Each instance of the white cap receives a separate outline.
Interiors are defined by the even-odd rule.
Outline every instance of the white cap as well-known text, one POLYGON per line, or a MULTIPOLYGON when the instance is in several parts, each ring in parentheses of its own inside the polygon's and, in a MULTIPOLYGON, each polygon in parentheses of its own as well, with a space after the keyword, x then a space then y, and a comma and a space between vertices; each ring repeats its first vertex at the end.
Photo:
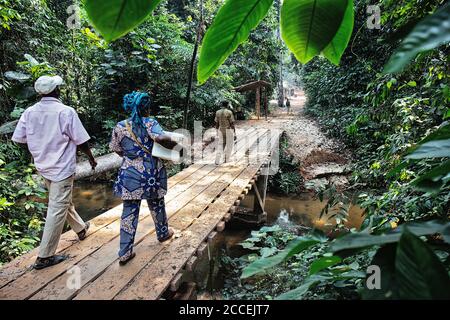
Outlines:
POLYGON ((56 88, 64 83, 63 79, 59 76, 52 76, 54 77, 48 76, 41 76, 35 83, 35 89, 38 94, 43 95, 49 94, 55 90, 56 88))

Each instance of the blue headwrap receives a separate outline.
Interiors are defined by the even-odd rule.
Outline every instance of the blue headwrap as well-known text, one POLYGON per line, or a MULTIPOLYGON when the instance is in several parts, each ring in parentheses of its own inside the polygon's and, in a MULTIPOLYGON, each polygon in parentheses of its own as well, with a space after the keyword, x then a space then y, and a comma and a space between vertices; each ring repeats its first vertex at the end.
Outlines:
POLYGON ((131 117, 132 123, 138 127, 145 127, 142 118, 142 113, 150 106, 151 102, 150 96, 146 93, 136 92, 125 95, 123 102, 123 106, 126 111, 131 112, 131 117))

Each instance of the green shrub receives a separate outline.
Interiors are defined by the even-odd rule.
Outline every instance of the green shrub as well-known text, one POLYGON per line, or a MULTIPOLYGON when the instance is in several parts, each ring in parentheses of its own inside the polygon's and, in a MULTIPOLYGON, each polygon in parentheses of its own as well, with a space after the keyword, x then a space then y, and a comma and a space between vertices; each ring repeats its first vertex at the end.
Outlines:
POLYGON ((0 263, 7 262, 18 256, 27 252, 37 246, 43 225, 43 219, 46 209, 45 199, 47 194, 45 189, 34 180, 33 175, 35 171, 34 166, 27 164, 28 160, 25 154, 20 148, 13 144, 6 142, 2 142, 0 152, 0 263))
POLYGON ((361 198, 361 205, 366 209, 368 214, 392 215, 397 217, 402 221, 447 216, 450 208, 448 187, 435 194, 425 194, 412 188, 410 182, 431 168, 431 164, 439 164, 442 160, 422 160, 391 173, 400 163, 412 146, 440 126, 447 117, 449 80, 448 63, 449 45, 421 54, 402 74, 386 75, 380 73, 401 38, 397 34, 407 35, 407 31, 431 11, 442 5, 443 1, 438 0, 425 3, 416 0, 397 2, 385 0, 377 1, 382 7, 382 30, 370 30, 364 26, 368 1, 356 1, 357 23, 352 41, 353 45, 349 47, 339 67, 334 66, 322 59, 316 59, 301 70, 304 87, 308 100, 305 112, 317 119, 329 136, 343 140, 353 151, 355 160, 351 182, 365 189, 365 196, 361 198))

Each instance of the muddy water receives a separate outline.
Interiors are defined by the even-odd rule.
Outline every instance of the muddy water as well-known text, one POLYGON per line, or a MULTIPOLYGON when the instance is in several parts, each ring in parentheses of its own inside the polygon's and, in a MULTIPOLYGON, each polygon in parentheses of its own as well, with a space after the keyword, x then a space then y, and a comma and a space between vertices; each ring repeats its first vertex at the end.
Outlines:
POLYGON ((77 182, 74 187, 73 201, 76 207, 77 211, 83 219, 90 220, 112 208, 113 208, 121 204, 121 199, 114 197, 112 190, 112 183, 86 182, 77 182))
MULTIPOLYGON (((325 231, 329 231, 333 226, 336 220, 330 219, 326 216, 320 217, 320 213, 325 204, 314 198, 309 194, 304 194, 296 196, 287 197, 272 195, 268 195, 266 202, 266 210, 268 214, 268 224, 273 224, 281 217, 290 221, 295 224, 319 229, 325 231)), ((74 203, 79 213, 84 219, 89 220, 114 207, 121 204, 121 200, 115 197, 112 192, 112 183, 97 183, 83 182, 75 184, 74 191, 74 203)), ((355 205, 350 208, 348 221, 346 225, 351 228, 359 228, 363 220, 363 210, 355 205)), ((245 207, 251 207, 253 200, 253 196, 248 196, 241 204, 245 207)), ((232 245, 241 240, 236 240, 231 236, 227 241, 232 245)), ((240 231, 236 233, 245 237, 248 232, 244 231, 240 231)))
MULTIPOLYGON (((336 223, 336 219, 331 219, 326 215, 320 218, 320 214, 326 203, 314 198, 311 194, 307 193, 290 197, 282 196, 268 195, 266 202, 266 210, 268 214, 268 224, 273 224, 279 221, 287 220, 295 224, 318 229, 326 232, 331 230, 336 223)), ((349 210, 349 214, 348 221, 344 224, 350 228, 360 228, 364 219, 363 216, 363 211, 359 206, 352 205, 349 210)), ((242 203, 243 206, 250 208, 254 200, 252 196, 248 196, 242 203)))
MULTIPOLYGON (((221 299, 220 292, 224 285, 225 279, 221 271, 220 266, 218 261, 225 256, 237 258, 249 253, 239 244, 249 237, 251 230, 247 229, 235 230, 237 229, 227 229, 219 235, 212 245, 210 256, 202 258, 196 268, 196 272, 193 279, 202 290, 197 298, 202 300, 221 299)), ((291 197, 287 197, 272 195, 268 195, 266 202, 266 210, 268 214, 268 225, 278 224, 287 226, 298 225, 314 228, 327 232, 331 230, 335 224, 335 219, 330 219, 326 216, 320 217, 320 214, 325 204, 316 199, 310 194, 303 194, 291 197)), ((357 206, 350 206, 348 221, 344 224, 350 228, 360 228, 364 219, 363 216, 363 210, 357 206)), ((242 201, 241 206, 251 208, 253 203, 253 196, 248 196, 242 201)))

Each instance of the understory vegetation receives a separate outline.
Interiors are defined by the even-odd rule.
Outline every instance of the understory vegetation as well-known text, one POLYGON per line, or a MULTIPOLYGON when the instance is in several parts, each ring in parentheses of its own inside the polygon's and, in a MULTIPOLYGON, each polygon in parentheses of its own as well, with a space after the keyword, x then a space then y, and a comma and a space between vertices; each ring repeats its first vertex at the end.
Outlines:
POLYGON ((382 29, 368 30, 365 24, 367 1, 356 1, 357 19, 353 38, 340 66, 336 67, 325 61, 317 59, 300 70, 305 91, 308 98, 306 112, 318 121, 329 136, 344 141, 352 151, 355 158, 351 183, 358 184, 358 188, 368 191, 360 196, 360 203, 369 215, 396 217, 402 222, 420 219, 441 218, 448 217, 450 208, 450 186, 445 186, 439 190, 416 190, 411 182, 429 170, 434 165, 444 163, 447 159, 423 159, 407 165, 403 160, 412 147, 448 121, 450 96, 450 86, 449 60, 450 46, 444 46, 439 49, 421 54, 403 73, 386 75, 381 72, 398 42, 396 40, 409 31, 414 24, 445 1, 428 1, 424 6, 421 1, 379 1, 382 9, 382 29))

